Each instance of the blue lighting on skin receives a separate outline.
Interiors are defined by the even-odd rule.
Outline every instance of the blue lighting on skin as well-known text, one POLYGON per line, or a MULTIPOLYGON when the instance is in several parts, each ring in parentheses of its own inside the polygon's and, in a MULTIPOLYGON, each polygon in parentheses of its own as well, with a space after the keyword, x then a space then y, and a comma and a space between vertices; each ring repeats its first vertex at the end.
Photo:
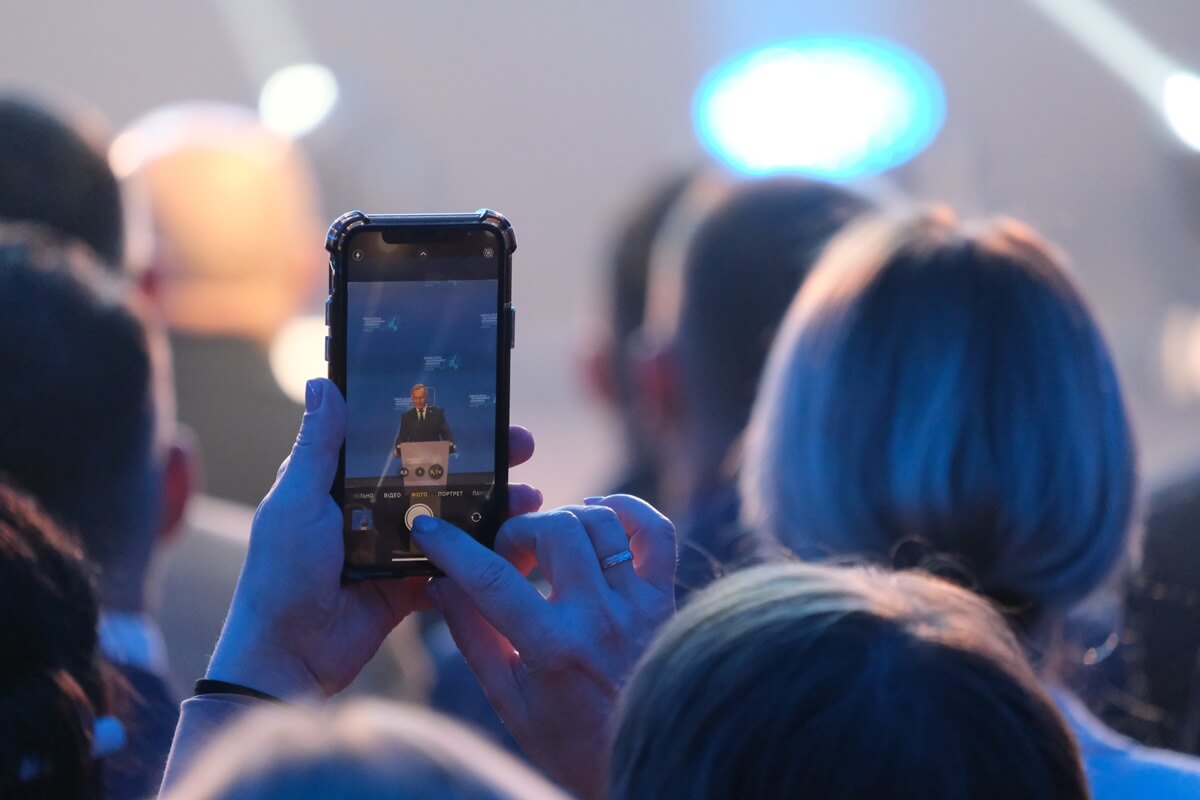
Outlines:
POLYGON ((876 40, 821 38, 792 41, 765 47, 727 62, 705 76, 692 103, 694 123, 701 142, 714 156, 739 172, 758 175, 780 172, 797 172, 836 181, 878 174, 912 159, 934 140, 945 118, 945 95, 935 71, 915 55, 891 43, 876 40))

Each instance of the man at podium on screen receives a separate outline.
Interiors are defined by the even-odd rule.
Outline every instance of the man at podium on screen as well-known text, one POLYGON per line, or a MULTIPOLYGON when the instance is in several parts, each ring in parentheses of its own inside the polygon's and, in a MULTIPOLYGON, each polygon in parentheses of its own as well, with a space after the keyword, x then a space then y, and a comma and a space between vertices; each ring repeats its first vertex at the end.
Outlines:
POLYGON ((423 384, 418 383, 412 387, 410 394, 412 408, 402 414, 400 427, 395 446, 395 454, 400 456, 400 445, 409 442, 428 442, 445 441, 449 443, 449 450, 452 454, 456 449, 452 433, 442 409, 427 404, 427 390, 423 384))

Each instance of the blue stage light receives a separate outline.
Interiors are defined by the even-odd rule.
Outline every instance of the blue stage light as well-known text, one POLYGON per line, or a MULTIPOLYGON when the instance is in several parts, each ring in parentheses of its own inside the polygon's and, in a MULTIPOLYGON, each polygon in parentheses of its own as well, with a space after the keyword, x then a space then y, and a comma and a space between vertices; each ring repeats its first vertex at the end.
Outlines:
POLYGON ((793 171, 836 181, 877 174, 910 160, 934 140, 945 118, 945 95, 935 71, 910 51, 879 40, 820 38, 780 43, 751 52, 716 68, 702 82, 694 97, 693 116, 699 139, 712 154, 739 172, 758 174, 793 171))

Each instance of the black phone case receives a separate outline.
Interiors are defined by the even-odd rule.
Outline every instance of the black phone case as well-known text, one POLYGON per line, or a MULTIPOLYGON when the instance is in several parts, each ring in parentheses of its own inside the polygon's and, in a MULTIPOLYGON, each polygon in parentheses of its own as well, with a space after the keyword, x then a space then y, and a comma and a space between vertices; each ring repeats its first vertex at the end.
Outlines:
MULTIPOLYGON (((332 223, 326 235, 325 247, 329 254, 329 295, 326 302, 326 324, 325 357, 328 364, 328 376, 345 395, 346 375, 346 340, 345 243, 349 232, 358 230, 395 228, 401 226, 427 227, 434 226, 476 226, 492 231, 504 245, 500 269, 503 297, 503 309, 498 318, 500 341, 509 344, 497 348, 496 460, 495 469, 496 485, 502 493, 502 503, 507 507, 510 354, 515 342, 515 312, 511 298, 511 277, 512 255, 517 246, 514 229, 504 215, 487 208, 471 213, 448 214, 370 215, 357 210, 344 213, 332 223)), ((427 561, 380 564, 371 567, 343 564, 343 579, 352 582, 370 578, 443 574, 432 563, 427 561)), ((344 508, 345 449, 343 445, 331 494, 340 508, 344 508)))

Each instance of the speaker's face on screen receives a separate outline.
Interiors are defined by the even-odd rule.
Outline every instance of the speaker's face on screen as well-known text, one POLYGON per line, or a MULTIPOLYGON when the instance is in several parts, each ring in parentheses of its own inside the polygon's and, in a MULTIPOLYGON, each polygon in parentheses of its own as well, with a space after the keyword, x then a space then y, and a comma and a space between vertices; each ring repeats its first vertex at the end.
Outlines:
POLYGON ((410 397, 413 408, 419 411, 425 408, 427 403, 427 391, 423 388, 421 389, 415 390, 411 393, 410 397))

